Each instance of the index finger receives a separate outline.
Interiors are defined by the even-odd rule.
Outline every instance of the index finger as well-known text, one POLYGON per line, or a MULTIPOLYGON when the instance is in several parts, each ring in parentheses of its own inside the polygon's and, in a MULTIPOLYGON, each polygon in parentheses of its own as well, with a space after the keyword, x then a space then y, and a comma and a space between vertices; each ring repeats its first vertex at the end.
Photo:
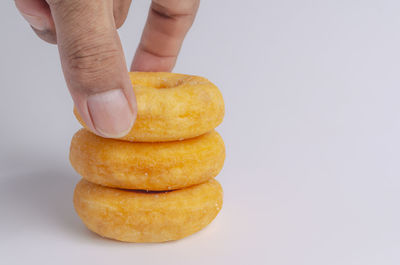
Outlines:
POLYGON ((132 71, 171 71, 174 66, 185 36, 192 24, 199 6, 199 0, 153 0, 150 9, 147 21, 142 36, 141 40, 136 52, 131 68, 132 71))

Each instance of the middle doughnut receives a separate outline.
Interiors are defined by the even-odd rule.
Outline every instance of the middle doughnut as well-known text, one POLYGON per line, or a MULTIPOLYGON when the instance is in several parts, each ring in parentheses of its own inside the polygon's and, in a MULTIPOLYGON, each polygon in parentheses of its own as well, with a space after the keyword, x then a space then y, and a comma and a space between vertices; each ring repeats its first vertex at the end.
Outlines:
POLYGON ((104 138, 98 136, 82 128, 73 137, 70 149, 70 160, 73 167, 82 177, 91 182, 106 186, 119 188, 157 191, 178 189, 202 183, 218 175, 223 166, 225 158, 225 147, 221 137, 215 130, 198 137, 181 141, 158 143, 136 143, 104 138))

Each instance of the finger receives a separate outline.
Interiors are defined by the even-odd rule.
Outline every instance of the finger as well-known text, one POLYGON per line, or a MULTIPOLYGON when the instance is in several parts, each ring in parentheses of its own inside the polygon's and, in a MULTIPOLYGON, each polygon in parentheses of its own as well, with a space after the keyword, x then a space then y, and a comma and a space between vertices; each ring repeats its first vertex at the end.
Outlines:
POLYGON ((88 127, 95 133, 104 137, 123 137, 131 128, 136 116, 136 102, 126 65, 121 45, 114 21, 113 12, 113 2, 109 0, 88 1, 76 0, 47 0, 53 16, 57 30, 57 37, 62 66, 65 78, 77 110, 88 127))
POLYGON ((55 26, 51 15, 49 7, 45 0, 15 0, 15 4, 17 8, 20 12, 22 16, 26 19, 33 29, 36 34, 42 39, 50 43, 56 44, 55 26))
POLYGON ((132 0, 114 0, 113 11, 116 27, 117 29, 121 27, 125 21, 127 17, 131 3, 132 0))
MULTIPOLYGON (((30 24, 35 33, 42 39, 47 42, 51 43, 56 44, 56 31, 49 7, 45 0, 15 0, 15 4, 22 15, 30 24)), ((113 7, 113 12, 116 25, 117 28, 120 28, 126 20, 131 2, 131 0, 115 0, 113 7)))
POLYGON ((150 9, 149 14, 142 37, 131 66, 131 70, 136 71, 171 71, 174 66, 183 41, 186 34, 193 22, 199 5, 199 0, 153 0, 150 9))

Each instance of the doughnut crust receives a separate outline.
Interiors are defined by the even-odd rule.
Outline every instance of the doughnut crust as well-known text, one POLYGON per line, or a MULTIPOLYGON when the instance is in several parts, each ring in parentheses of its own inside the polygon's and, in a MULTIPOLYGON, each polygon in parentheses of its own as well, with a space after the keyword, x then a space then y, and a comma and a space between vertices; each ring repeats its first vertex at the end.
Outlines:
POLYGON ((127 242, 161 242, 175 240, 188 236, 202 229, 214 219, 222 207, 223 192, 219 183, 213 179, 207 182, 184 189, 166 192, 147 192, 115 189, 94 184, 82 179, 76 186, 73 200, 76 211, 86 226, 92 231, 104 237, 127 242))
POLYGON ((187 140, 161 143, 136 143, 104 138, 98 136, 85 129, 81 129, 73 137, 70 149, 70 161, 75 170, 84 178, 91 182, 105 186, 129 189, 149 190, 154 191, 178 189, 201 183, 217 176, 223 166, 225 157, 225 146, 221 137, 217 132, 212 131, 201 136, 187 140))
MULTIPOLYGON (((130 76, 137 101, 137 118, 131 131, 125 136, 118 139, 136 142, 160 142, 180 140, 195 137, 203 134, 215 128, 222 122, 224 115, 224 104, 222 96, 219 90, 215 85, 205 78, 201 77, 181 74, 160 72, 131 72, 130 76)), ((84 127, 86 126, 75 109, 74 112, 78 120, 84 127)))

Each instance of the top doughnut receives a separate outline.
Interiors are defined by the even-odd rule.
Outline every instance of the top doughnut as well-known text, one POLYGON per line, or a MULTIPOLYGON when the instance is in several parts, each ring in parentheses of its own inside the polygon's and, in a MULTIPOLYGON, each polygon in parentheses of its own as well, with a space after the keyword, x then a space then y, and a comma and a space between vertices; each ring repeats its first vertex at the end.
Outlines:
MULTIPOLYGON (((137 118, 131 131, 125 136, 117 139, 136 142, 160 142, 180 140, 196 137, 210 131, 216 127, 222 122, 224 114, 224 104, 222 96, 219 90, 215 85, 205 78, 201 77, 181 74, 161 72, 131 72, 130 77, 137 100, 137 118)), ((74 112, 79 122, 85 127, 86 126, 75 109, 74 112)))

